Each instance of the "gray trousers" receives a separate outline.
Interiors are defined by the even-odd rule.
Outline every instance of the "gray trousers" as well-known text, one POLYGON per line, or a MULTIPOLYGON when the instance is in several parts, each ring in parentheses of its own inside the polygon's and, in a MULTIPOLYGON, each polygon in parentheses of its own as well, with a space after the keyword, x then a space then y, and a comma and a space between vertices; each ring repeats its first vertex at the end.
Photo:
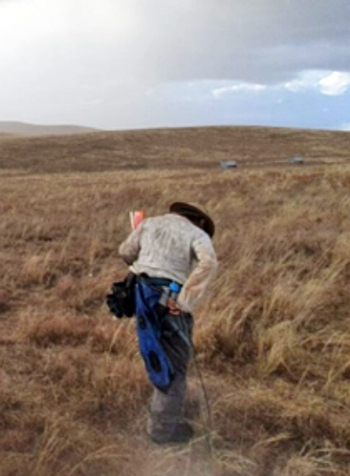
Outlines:
POLYGON ((193 319, 191 315, 183 313, 177 316, 172 315, 168 313, 162 319, 163 334, 162 341, 163 346, 177 371, 176 376, 167 393, 164 393, 155 387, 151 398, 150 413, 148 420, 148 434, 156 436, 170 435, 174 433, 178 424, 182 422, 184 417, 184 406, 186 391, 186 383, 187 367, 192 351, 192 341, 193 319))

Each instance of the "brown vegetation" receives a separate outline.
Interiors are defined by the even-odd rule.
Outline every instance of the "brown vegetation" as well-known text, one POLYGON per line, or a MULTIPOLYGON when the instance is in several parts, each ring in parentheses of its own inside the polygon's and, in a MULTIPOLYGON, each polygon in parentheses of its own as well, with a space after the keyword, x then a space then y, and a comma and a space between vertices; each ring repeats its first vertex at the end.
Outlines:
POLYGON ((349 476, 350 456, 350 197, 349 134, 279 130, 215 128, 211 130, 155 131, 115 134, 91 134, 66 138, 3 140, 0 144, 0 395, 0 476, 134 476, 183 475, 226 476, 349 476), (205 402, 194 364, 190 373, 190 415, 197 430, 197 439, 188 446, 158 448, 147 441, 144 432, 148 398, 151 391, 137 349, 133 320, 112 321, 103 301, 112 281, 124 276, 126 269, 117 254, 118 245, 129 231, 128 210, 143 208, 148 215, 163 213, 174 199, 189 200, 205 204, 218 224, 214 241, 220 262, 220 273, 208 302, 196 315, 195 338, 199 365, 205 379, 212 412, 211 440, 209 442, 205 402), (310 165, 277 167, 270 163, 294 153, 305 154, 310 165), (216 165, 225 153, 247 166, 223 173, 216 165), (198 416, 193 410, 199 405, 202 411, 198 416), (131 159, 133 170, 126 170, 131 159))
POLYGON ((350 144, 350 135, 346 132, 335 132, 282 129, 272 129, 261 127, 214 127, 207 128, 168 129, 119 132, 103 132, 84 134, 76 134, 68 138, 56 136, 46 138, 36 137, 19 140, 16 138, 0 141, 0 168, 25 173, 58 173, 135 170, 146 169, 178 170, 185 167, 195 168, 216 169, 219 160, 236 160, 240 167, 252 167, 286 165, 288 156, 299 155, 305 156, 307 164, 347 163, 350 144))

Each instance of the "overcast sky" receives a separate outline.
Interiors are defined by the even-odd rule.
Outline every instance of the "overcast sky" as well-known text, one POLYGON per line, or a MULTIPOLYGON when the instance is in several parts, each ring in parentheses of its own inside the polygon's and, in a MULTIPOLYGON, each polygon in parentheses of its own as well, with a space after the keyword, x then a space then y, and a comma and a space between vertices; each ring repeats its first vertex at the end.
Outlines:
POLYGON ((350 0, 0 0, 0 119, 47 124, 79 124, 111 129, 149 127, 225 124, 269 125, 350 130, 350 0))

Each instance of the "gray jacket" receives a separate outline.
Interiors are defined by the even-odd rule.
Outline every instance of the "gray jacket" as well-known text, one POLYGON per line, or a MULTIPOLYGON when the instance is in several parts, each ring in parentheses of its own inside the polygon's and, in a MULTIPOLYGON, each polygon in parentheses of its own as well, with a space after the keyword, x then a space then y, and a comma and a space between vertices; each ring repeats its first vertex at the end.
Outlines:
POLYGON ((185 312, 192 312, 197 305, 205 296, 209 286, 216 274, 218 265, 216 255, 210 237, 202 230, 193 224, 185 217, 172 213, 143 220, 140 224, 119 247, 119 253, 135 274, 147 273, 150 277, 161 277, 170 279, 184 285, 177 300, 178 307, 185 312))

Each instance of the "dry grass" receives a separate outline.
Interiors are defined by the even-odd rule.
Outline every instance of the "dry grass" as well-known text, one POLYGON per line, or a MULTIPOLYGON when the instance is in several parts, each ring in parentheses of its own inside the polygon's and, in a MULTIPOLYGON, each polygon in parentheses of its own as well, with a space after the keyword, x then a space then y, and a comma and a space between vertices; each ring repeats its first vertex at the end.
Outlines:
POLYGON ((253 129, 215 129, 211 132, 198 130, 93 135, 65 138, 3 140, 0 176, 0 454, 0 476, 90 476, 94 475, 189 476, 349 476, 350 456, 350 279, 350 165, 348 161, 349 134, 253 129), (146 440, 144 433, 147 403, 151 390, 137 351, 133 320, 112 321, 103 301, 111 282, 123 276, 126 270, 117 253, 118 245, 129 231, 128 210, 142 208, 150 215, 162 213, 173 199, 192 200, 205 204, 218 224, 215 243, 222 268, 208 303, 196 315, 196 344, 199 364, 204 373, 213 415, 212 442, 208 451, 206 411, 195 367, 190 372, 190 407, 201 406, 201 415, 191 414, 199 437, 188 447, 156 448, 146 440), (268 158, 288 155, 297 136, 300 150, 316 162, 324 156, 344 164, 297 167, 270 167, 268 158), (231 157, 230 137, 235 145, 241 137, 235 156, 250 166, 253 156, 265 166, 228 172, 213 169, 209 156, 219 158, 225 149, 231 157), (123 149, 126 161, 133 157, 135 170, 129 171, 115 158, 123 149))
POLYGON ((343 163, 347 161, 350 144, 350 138, 348 132, 324 132, 289 129, 272 129, 264 127, 213 127, 205 128, 170 129, 117 132, 100 132, 85 134, 79 134, 69 137, 52 136, 44 139, 39 137, 23 139, 11 138, 0 140, 0 168, 10 172, 14 170, 26 173, 58 173, 137 170, 143 169, 150 170, 177 170, 189 167, 215 169, 221 160, 236 160, 241 167, 251 167, 282 166, 286 164, 288 156, 297 155, 304 156, 308 164, 326 164, 343 163))

